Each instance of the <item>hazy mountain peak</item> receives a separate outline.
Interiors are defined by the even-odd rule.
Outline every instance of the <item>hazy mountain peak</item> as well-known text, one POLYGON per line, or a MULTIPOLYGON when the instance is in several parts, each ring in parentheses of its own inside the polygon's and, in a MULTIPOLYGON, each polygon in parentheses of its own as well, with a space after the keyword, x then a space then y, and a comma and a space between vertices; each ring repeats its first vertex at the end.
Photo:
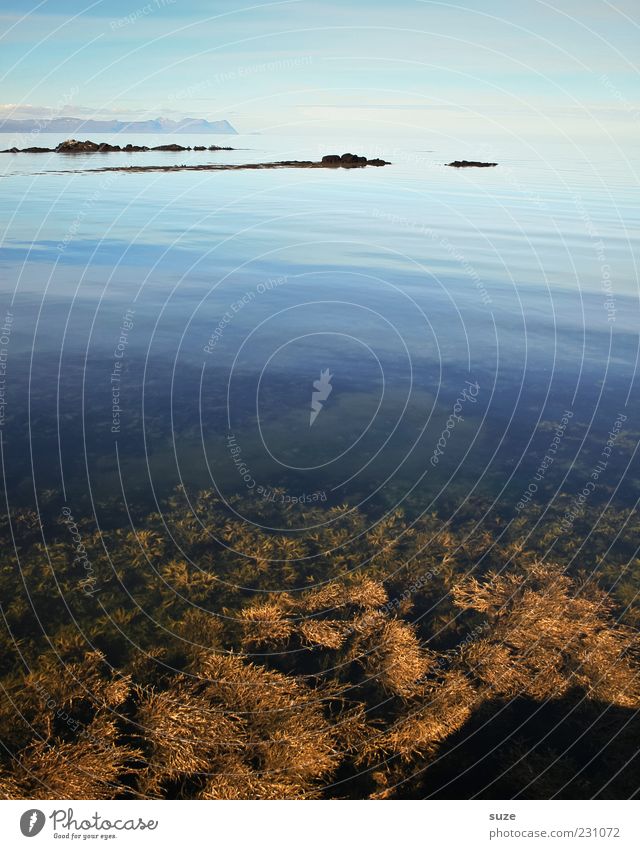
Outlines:
POLYGON ((76 132, 81 131, 85 133, 96 131, 117 133, 123 131, 131 133, 156 133, 160 132, 173 133, 186 133, 237 134, 237 132, 227 120, 209 121, 205 119, 188 117, 178 120, 174 120, 162 117, 139 121, 124 121, 113 119, 87 119, 71 116, 55 118, 34 118, 22 119, 0 118, 0 132, 76 132))

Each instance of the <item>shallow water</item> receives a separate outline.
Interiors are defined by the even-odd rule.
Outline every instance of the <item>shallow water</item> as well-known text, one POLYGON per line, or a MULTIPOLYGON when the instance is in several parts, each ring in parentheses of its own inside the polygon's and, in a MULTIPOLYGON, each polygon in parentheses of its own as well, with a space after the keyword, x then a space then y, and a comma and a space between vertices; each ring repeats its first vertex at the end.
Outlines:
MULTIPOLYGON (((2 305, 6 375, 2 444, 9 505, 39 504, 44 494, 86 509, 108 500, 140 510, 154 507, 178 485, 215 488, 225 500, 241 495, 243 516, 261 499, 333 504, 346 500, 377 516, 396 504, 415 512, 438 509, 448 515, 481 498, 505 515, 581 491, 612 442, 588 503, 635 504, 639 412, 635 389, 639 324, 637 251, 639 228, 635 166, 620 153, 568 143, 487 143, 437 150, 427 138, 395 135, 375 140, 268 136, 175 137, 180 144, 230 144, 235 152, 0 156, 2 305), (108 165, 313 159, 344 150, 392 160, 390 167, 345 170, 149 173, 59 173, 108 165), (499 161, 497 169, 454 170, 443 164, 459 157, 499 161), (314 390, 317 416, 310 422, 314 390)), ((58 144, 60 135, 34 138, 0 136, 0 147, 58 144)), ((169 137, 129 136, 111 140, 150 145, 172 141, 169 137)))

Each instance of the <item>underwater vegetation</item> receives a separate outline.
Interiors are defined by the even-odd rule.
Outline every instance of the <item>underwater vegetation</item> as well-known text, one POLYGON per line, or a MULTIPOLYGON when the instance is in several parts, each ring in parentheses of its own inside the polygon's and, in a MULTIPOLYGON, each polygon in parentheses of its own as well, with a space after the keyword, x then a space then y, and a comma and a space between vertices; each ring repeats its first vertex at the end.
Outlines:
POLYGON ((190 498, 180 489, 161 510, 133 526, 98 528, 91 516, 76 517, 51 502, 38 514, 23 509, 6 517, 2 526, 0 697, 0 797, 16 799, 192 798, 197 799, 419 798, 628 798, 636 792, 640 697, 636 549, 638 518, 632 511, 585 512, 568 532, 562 528, 562 504, 542 522, 535 506, 515 521, 480 523, 471 511, 454 525, 431 514, 411 522, 398 511, 375 523, 350 506, 312 507, 261 505, 263 528, 243 522, 208 490, 190 498), (274 519, 292 530, 265 531, 274 519))

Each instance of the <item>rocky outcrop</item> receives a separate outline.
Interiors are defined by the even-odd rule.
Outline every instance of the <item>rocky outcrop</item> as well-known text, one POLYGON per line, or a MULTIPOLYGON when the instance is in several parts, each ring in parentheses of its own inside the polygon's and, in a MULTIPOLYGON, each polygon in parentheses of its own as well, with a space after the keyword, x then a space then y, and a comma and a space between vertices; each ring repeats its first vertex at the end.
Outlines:
POLYGON ((462 168, 469 167, 496 167, 498 163, 487 162, 473 161, 461 160, 457 160, 447 164, 448 167, 462 168))
POLYGON ((346 153, 341 156, 341 165, 365 165, 367 162, 367 158, 349 153, 346 153))
POLYGON ((89 140, 81 141, 73 139, 69 139, 59 144, 55 149, 56 153, 68 153, 101 152, 109 152, 116 147, 105 143, 96 143, 89 140))
POLYGON ((153 148, 153 150, 161 151, 178 152, 186 151, 192 149, 189 147, 184 147, 177 144, 173 143, 171 144, 161 145, 153 148))
POLYGON ((361 168, 369 165, 380 166, 392 164, 381 159, 368 160, 364 157, 355 157, 345 160, 341 157, 330 155, 323 157, 322 161, 298 160, 291 160, 262 163, 226 164, 134 165, 126 165, 68 171, 57 171, 56 173, 81 173, 124 171, 131 173, 152 172, 253 170, 290 168, 310 169, 329 168, 361 168))
POLYGON ((230 147, 221 147, 213 145, 205 146, 186 147, 174 143, 152 147, 129 144, 123 146, 110 144, 105 142, 97 143, 90 140, 81 141, 74 139, 67 139, 55 148, 35 147, 20 149, 16 147, 1 151, 3 153, 95 153, 122 152, 126 153, 156 151, 176 152, 234 150, 230 147))
POLYGON ((323 156, 320 165, 323 167, 340 167, 344 168, 363 167, 367 165, 380 166, 392 163, 390 163, 378 158, 370 160, 363 156, 359 156, 351 153, 345 153, 340 156, 335 154, 323 156))

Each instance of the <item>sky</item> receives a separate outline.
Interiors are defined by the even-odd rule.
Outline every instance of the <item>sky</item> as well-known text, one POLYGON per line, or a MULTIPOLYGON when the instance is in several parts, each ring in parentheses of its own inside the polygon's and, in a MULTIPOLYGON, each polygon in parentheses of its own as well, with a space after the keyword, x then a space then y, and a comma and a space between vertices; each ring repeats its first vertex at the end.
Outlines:
POLYGON ((621 137, 636 138, 640 111, 640 5, 637 0, 557 0, 467 0, 458 4, 425 0, 290 0, 255 3, 225 0, 0 0, 0 115, 16 117, 74 116, 140 119, 155 117, 227 119, 241 132, 312 134, 325 127, 419 133, 436 125, 441 133, 519 134, 614 132, 621 137))

